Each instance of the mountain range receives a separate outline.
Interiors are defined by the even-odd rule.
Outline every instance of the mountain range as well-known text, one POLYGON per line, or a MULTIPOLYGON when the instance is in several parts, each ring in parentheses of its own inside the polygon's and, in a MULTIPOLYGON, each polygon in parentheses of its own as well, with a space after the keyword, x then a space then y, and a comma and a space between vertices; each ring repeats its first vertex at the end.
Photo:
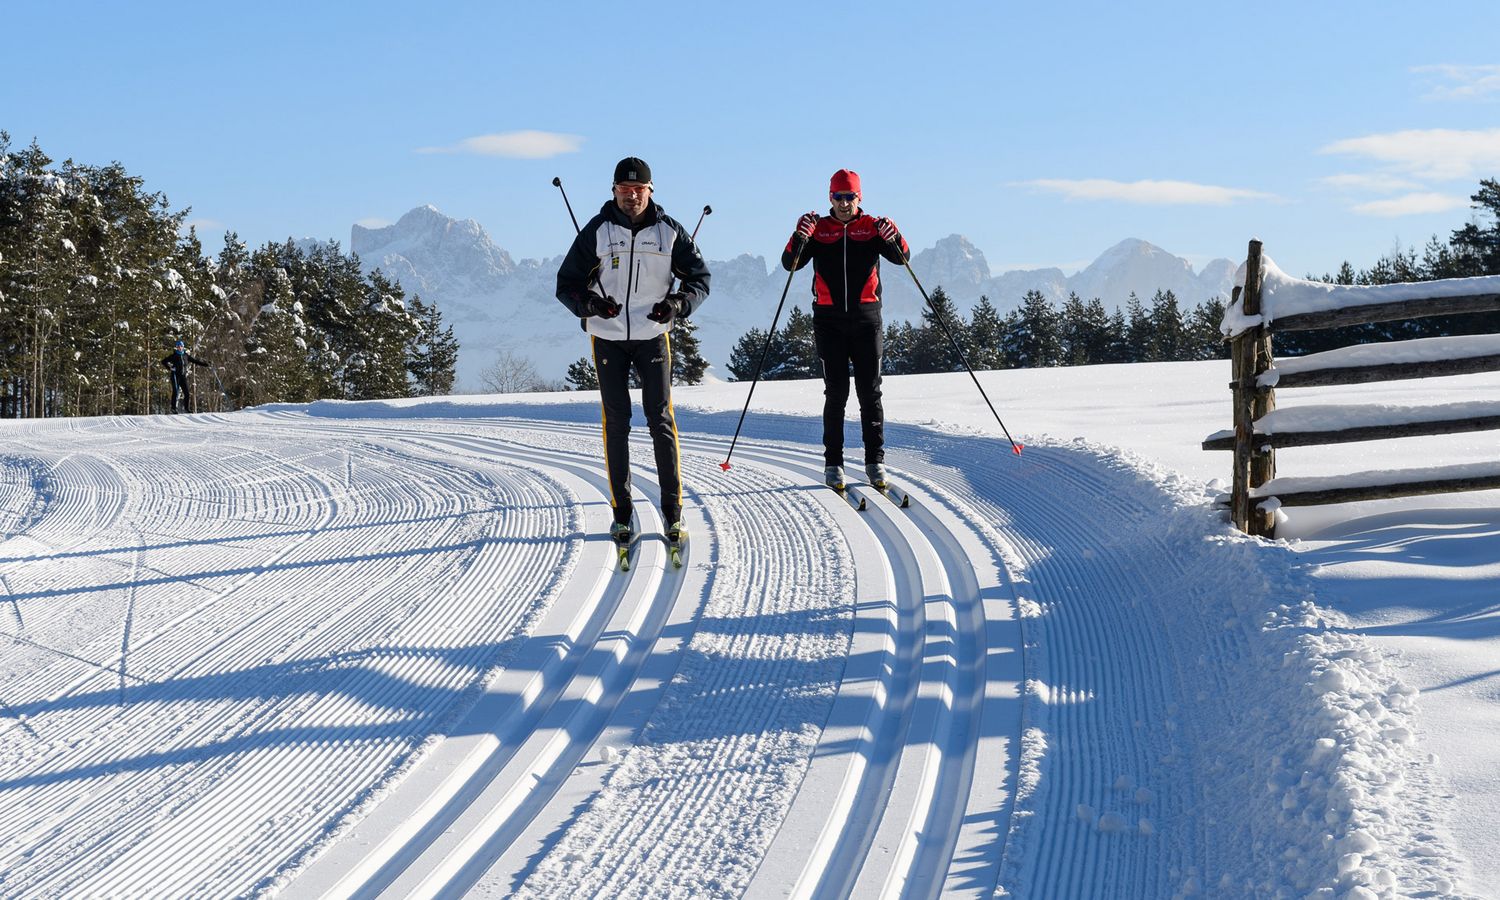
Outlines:
MULTIPOLYGON (((457 367, 458 390, 478 390, 482 371, 493 364, 501 349, 529 358, 544 378, 561 380, 569 364, 590 352, 588 341, 577 322, 555 299, 555 277, 562 258, 513 260, 476 221, 452 219, 430 205, 410 210, 394 224, 376 229, 353 225, 350 246, 367 272, 378 268, 412 294, 436 303, 461 345, 457 367)), ((916 253, 911 262, 929 292, 940 286, 966 314, 983 295, 1003 314, 1019 305, 1025 292, 1036 289, 1058 306, 1073 292, 1085 299, 1097 297, 1111 310, 1123 306, 1132 293, 1148 304, 1157 290, 1172 290, 1185 308, 1229 293, 1237 263, 1216 258, 1197 273, 1187 261, 1141 239, 1124 239, 1071 277, 1058 268, 1012 270, 993 276, 982 252, 964 237, 955 233, 916 253)), ((778 260, 743 254, 728 260, 710 260, 712 294, 693 318, 711 376, 729 377, 725 365, 736 342, 749 328, 767 328, 786 279, 778 260)), ((910 278, 892 276, 885 266, 884 311, 886 321, 918 321, 924 303, 910 278)), ((794 276, 786 314, 793 303, 809 308, 810 268, 794 276)))

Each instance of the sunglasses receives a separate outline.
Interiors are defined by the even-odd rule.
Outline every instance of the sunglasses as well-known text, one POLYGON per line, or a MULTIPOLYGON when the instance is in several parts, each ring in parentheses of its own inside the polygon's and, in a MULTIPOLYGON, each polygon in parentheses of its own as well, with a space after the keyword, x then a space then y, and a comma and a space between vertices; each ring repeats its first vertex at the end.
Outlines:
POLYGON ((857 199, 859 195, 854 192, 834 192, 830 195, 832 200, 839 201, 853 201, 857 199))
POLYGON ((615 183, 614 188, 618 193, 626 195, 638 194, 642 194, 650 189, 650 184, 635 184, 615 183))

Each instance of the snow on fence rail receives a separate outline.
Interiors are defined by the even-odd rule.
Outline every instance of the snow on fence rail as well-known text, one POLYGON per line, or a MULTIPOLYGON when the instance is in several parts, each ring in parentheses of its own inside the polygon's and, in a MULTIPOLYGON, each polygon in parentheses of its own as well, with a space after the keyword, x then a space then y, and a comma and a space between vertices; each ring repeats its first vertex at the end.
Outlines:
POLYGON ((1275 388, 1340 385, 1500 371, 1500 335, 1430 338, 1349 346, 1276 363, 1272 350, 1272 331, 1312 330, 1441 315, 1500 311, 1500 276, 1372 286, 1333 285, 1289 277, 1263 254, 1260 240, 1250 240, 1247 261, 1240 269, 1223 327, 1231 342, 1233 428, 1207 436, 1202 445, 1204 450, 1233 450, 1230 514, 1237 528, 1253 535, 1273 536, 1277 507, 1315 505, 1448 492, 1500 488, 1500 462, 1462 468, 1394 470, 1324 478, 1276 478, 1275 448, 1500 429, 1500 402, 1461 403, 1414 407, 1380 406, 1319 406, 1277 411, 1275 388))

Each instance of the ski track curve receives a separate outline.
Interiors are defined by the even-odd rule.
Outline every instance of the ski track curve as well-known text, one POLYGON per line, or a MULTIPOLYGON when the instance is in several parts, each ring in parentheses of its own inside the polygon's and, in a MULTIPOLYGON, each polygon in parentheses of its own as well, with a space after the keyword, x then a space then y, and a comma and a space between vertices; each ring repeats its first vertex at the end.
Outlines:
MULTIPOLYGON (((372 445, 350 450, 304 429, 276 442, 217 429, 212 443, 182 425, 122 442, 115 427, 69 433, 67 461, 109 458, 109 471, 133 473, 104 491, 128 504, 117 516, 92 519, 55 500, 25 534, 34 539, 17 554, 5 542, 3 571, 10 600, 28 609, 24 640, 72 647, 71 656, 36 662, 24 695, 5 697, 10 727, 1 737, 0 807, 7 821, 31 823, 3 837, 0 890, 32 896, 74 896, 100 884, 121 895, 235 894, 267 882, 268 862, 293 856, 326 829, 328 810, 351 809, 467 701, 478 681, 504 659, 516 628, 562 580, 580 537, 575 499, 531 470, 491 465, 466 471, 437 456, 372 445), (152 714, 172 705, 193 707, 192 718, 152 714), (182 488, 163 491, 128 482, 146 477, 182 488), (56 600, 80 597, 84 615, 56 600)), ((101 477, 79 475, 85 489, 102 487, 101 477)))
POLYGON ((350 421, 270 411, 231 415, 37 425, 20 432, 0 462, 0 578, 7 665, 27 676, 0 696, 0 815, 28 825, 0 836, 0 895, 80 895, 825 897, 1078 896, 1165 897, 1202 891, 1218 872, 1251 872, 1257 828, 1222 791, 1227 755, 1204 751, 1237 725, 1212 699, 1251 685, 1254 630, 1225 611, 1232 573, 1215 573, 1207 542, 1153 527, 1173 501, 1126 466, 1067 445, 1030 444, 1022 459, 976 465, 993 440, 910 430, 889 461, 908 510, 861 486, 866 512, 821 487, 815 423, 793 423, 783 438, 742 445, 733 470, 721 471, 722 435, 681 434, 691 536, 683 570, 667 566, 647 441, 632 442, 641 537, 632 572, 615 573, 597 424, 504 419, 350 421), (1182 618, 1184 596, 1206 614, 1182 618))

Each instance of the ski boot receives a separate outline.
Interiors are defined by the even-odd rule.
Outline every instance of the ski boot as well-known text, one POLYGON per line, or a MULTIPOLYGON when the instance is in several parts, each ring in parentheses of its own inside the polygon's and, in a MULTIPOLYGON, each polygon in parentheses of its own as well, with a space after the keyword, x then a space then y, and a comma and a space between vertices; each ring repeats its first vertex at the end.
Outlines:
POLYGON ((688 536, 688 532, 683 522, 679 520, 671 523, 667 528, 665 536, 668 543, 670 560, 674 568, 681 568, 683 564, 682 552, 684 544, 688 536))
POLYGON ((620 571, 628 571, 630 567, 629 553, 633 537, 633 530, 629 523, 614 522, 611 526, 609 536, 616 546, 617 558, 617 564, 620 571))

